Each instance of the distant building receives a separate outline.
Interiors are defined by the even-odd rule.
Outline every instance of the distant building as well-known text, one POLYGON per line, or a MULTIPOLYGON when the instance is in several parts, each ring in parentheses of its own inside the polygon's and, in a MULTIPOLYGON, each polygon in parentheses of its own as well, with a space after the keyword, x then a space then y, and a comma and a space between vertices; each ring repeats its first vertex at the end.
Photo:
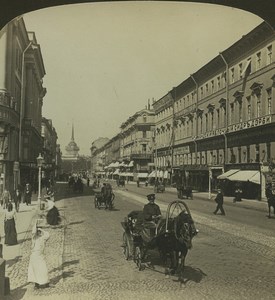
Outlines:
POLYGON ((106 173, 104 171, 105 161, 106 157, 105 150, 103 151, 99 150, 109 141, 109 138, 105 138, 101 137, 93 141, 90 149, 91 151, 91 166, 90 164, 91 170, 91 174, 94 176, 98 176, 98 175, 102 176, 106 173))
POLYGON ((72 173, 76 171, 74 167, 74 166, 78 159, 79 155, 78 153, 80 149, 79 148, 76 143, 74 139, 74 125, 72 125, 72 133, 71 140, 69 143, 65 148, 65 153, 66 154, 62 155, 62 167, 63 173, 72 173))

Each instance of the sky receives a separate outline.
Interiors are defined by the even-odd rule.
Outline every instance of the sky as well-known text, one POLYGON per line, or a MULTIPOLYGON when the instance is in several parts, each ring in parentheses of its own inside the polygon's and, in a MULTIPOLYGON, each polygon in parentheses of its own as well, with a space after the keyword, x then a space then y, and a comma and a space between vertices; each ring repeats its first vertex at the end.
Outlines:
POLYGON ((128 2, 112 2, 66 5, 39 10, 23 15, 27 31, 34 31, 41 48, 46 74, 42 82, 47 91, 43 104, 43 116, 52 120, 58 135, 58 142, 61 146, 61 150, 65 155, 65 146, 71 141, 72 123, 74 124, 74 139, 80 148, 79 155, 90 155, 91 143, 99 137, 111 138, 120 132, 120 125, 139 110, 144 109, 150 99, 159 99, 224 50, 260 24, 263 20, 257 16, 242 10, 219 5, 195 3, 127 1, 128 2))

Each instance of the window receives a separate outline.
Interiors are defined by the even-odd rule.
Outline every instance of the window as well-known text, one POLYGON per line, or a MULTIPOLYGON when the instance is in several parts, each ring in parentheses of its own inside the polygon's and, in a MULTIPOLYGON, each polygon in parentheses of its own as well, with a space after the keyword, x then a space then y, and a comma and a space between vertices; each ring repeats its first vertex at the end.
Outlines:
POLYGON ((214 80, 212 80, 211 83, 211 92, 214 93, 214 80))
POLYGON ((214 112, 212 112, 214 111, 210 112, 211 124, 211 130, 215 129, 214 128, 214 112))
POLYGON ((240 122, 244 121, 242 119, 242 102, 240 102, 239 105, 239 122, 240 122))
POLYGON ((259 70, 261 67, 261 52, 258 52, 256 55, 256 70, 259 70))
POLYGON ((189 106, 189 94, 187 97, 187 106, 189 106))
POLYGON ((220 111, 221 110, 217 109, 217 126, 215 127, 220 128, 220 111))
POLYGON ((267 64, 271 64, 272 62, 272 45, 271 45, 267 47, 267 64))
POLYGON ((247 120, 251 120, 252 115, 250 114, 252 114, 251 103, 251 97, 249 97, 251 96, 247 97, 247 120))
POLYGON ((250 146, 247 146, 247 161, 248 163, 251 162, 250 153, 250 146))
POLYGON ((217 80, 217 88, 220 89, 221 85, 220 75, 219 77, 218 75, 217 80))
POLYGON ((234 103, 230 104, 230 106, 231 112, 230 110, 231 114, 230 112, 231 120, 231 124, 235 123, 234 122, 234 103))
POLYGON ((205 87, 206 87, 206 93, 208 93, 209 89, 208 82, 205 87))
POLYGON ((208 114, 205 114, 205 130, 207 133, 208 129, 208 114))
POLYGON ((147 120, 147 116, 145 115, 143 115, 143 122, 146 122, 147 120))
POLYGON ((203 87, 200 88, 201 94, 201 99, 203 96, 203 87))
POLYGON ((146 137, 147 132, 145 130, 141 133, 143 133, 143 138, 147 138, 146 137))
POLYGON ((15 57, 16 61, 16 69, 21 72, 22 64, 22 60, 21 53, 19 49, 20 48, 16 48, 16 59, 15 57))
POLYGON ((267 92, 267 113, 268 115, 271 114, 272 102, 272 94, 271 89, 268 89, 267 92))
POLYGON ((256 104, 257 112, 256 113, 257 117, 260 117, 261 115, 261 95, 256 95, 256 99, 257 103, 256 104))
POLYGON ((242 77, 242 68, 243 66, 241 62, 239 65, 239 79, 243 78, 242 77))
POLYGON ((192 92, 191 95, 192 103, 194 103, 194 92, 192 92))
POLYGON ((235 80, 234 75, 234 69, 233 67, 230 71, 231 81, 231 83, 234 83, 235 80))
POLYGON ((255 156, 256 154, 255 161, 257 162, 261 161, 260 160, 259 145, 257 145, 259 144, 255 145, 255 156))
POLYGON ((146 147, 147 145, 146 144, 142 144, 142 150, 144 154, 146 151, 146 147))

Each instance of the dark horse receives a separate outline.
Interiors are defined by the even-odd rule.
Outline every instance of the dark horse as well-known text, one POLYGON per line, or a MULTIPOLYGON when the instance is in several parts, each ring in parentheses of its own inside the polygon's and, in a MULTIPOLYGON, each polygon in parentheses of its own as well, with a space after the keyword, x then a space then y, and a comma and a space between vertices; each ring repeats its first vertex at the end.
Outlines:
POLYGON ((179 275, 179 281, 183 283, 183 275, 185 264, 185 259, 187 255, 188 250, 192 248, 192 238, 197 234, 192 217, 188 212, 182 211, 179 215, 174 218, 169 219, 167 226, 165 220, 161 220, 158 226, 158 234, 156 240, 157 247, 164 262, 166 266, 166 270, 165 271, 166 275, 172 275, 176 273, 179 275), (168 262, 170 259, 170 264, 168 267, 168 262))

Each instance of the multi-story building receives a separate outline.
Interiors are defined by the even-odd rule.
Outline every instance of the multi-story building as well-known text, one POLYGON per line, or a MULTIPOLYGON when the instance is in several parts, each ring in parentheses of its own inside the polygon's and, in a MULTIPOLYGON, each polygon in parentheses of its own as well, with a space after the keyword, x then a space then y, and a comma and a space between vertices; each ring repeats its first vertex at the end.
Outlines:
POLYGON ((106 149, 100 149, 109 142, 109 138, 107 138, 99 137, 99 138, 92 142, 91 149, 90 147, 91 153, 91 174, 93 174, 93 176, 102 175, 104 175, 105 157, 106 159, 105 150, 106 149))
POLYGON ((57 162, 56 160, 57 142, 58 137, 55 128, 53 127, 52 120, 48 119, 47 119, 43 117, 42 120, 42 129, 41 134, 43 138, 43 149, 42 154, 44 158, 44 167, 43 165, 45 179, 46 178, 55 178, 57 162))
POLYGON ((1 31, 0 38, 0 147, 0 158, 1 190, 4 185, 11 190, 20 183, 22 184, 26 181, 32 182, 37 175, 37 164, 36 159, 42 148, 41 125, 43 98, 46 93, 42 80, 45 74, 45 70, 40 47, 36 39, 34 32, 27 32, 22 16, 7 24, 1 31))
POLYGON ((190 185, 199 190, 211 190, 221 183, 217 178, 228 178, 226 182, 231 184, 229 189, 234 190, 234 186, 238 182, 243 185, 244 195, 254 197, 264 197, 265 181, 270 180, 265 171, 271 168, 275 161, 275 107, 274 103, 275 91, 275 57, 274 53, 275 43, 274 31, 264 22, 227 49, 218 55, 162 98, 153 104, 156 114, 156 148, 155 155, 160 166, 172 166, 175 181, 181 181, 186 185, 190 185), (230 171, 223 176, 218 176, 225 171, 230 171))
POLYGON ((154 128, 155 122, 155 114, 154 110, 150 108, 150 104, 148 104, 148 107, 136 113, 132 116, 127 119, 121 126, 121 151, 120 156, 123 161, 129 165, 131 164, 133 167, 135 172, 148 172, 148 163, 152 162, 153 157, 152 156, 154 146, 153 137, 154 128))

